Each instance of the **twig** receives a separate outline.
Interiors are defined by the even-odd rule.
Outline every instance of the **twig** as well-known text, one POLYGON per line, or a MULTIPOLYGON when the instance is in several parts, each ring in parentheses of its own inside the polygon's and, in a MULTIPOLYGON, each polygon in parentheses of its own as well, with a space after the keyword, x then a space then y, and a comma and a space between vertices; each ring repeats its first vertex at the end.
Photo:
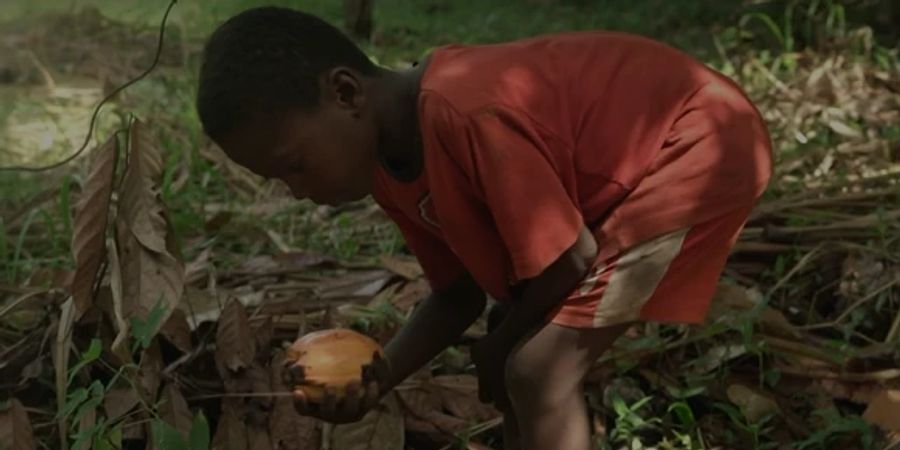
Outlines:
POLYGON ((891 344, 897 337, 898 333, 900 333, 900 310, 895 314, 895 317, 891 327, 884 341, 882 341, 886 344, 891 344))
POLYGON ((882 292, 900 283, 900 278, 894 278, 894 279, 886 283, 855 302, 847 308, 835 319, 829 322, 797 327, 802 330, 812 330, 833 327, 838 325, 852 313, 852 311, 874 298, 882 292))
POLYGON ((791 375, 813 378, 829 379, 842 381, 863 383, 861 382, 884 382, 900 378, 900 369, 894 368, 870 372, 854 373, 839 373, 827 370, 806 368, 796 368, 788 366, 779 366, 778 369, 783 373, 791 375))
POLYGON ((271 393, 230 393, 208 394, 189 397, 185 400, 191 401, 215 399, 230 398, 266 397, 264 398, 279 397, 289 397, 294 395, 289 392, 273 392, 271 393))
POLYGON ((771 297, 780 287, 786 283, 797 273, 813 260, 813 259, 821 254, 824 244, 820 244, 807 253, 798 263, 767 292, 766 297, 771 297))
POLYGON ((60 293, 63 291, 56 289, 50 289, 48 290, 40 290, 29 292, 21 296, 7 305, 2 309, 0 309, 0 319, 7 314, 16 308, 20 304, 34 297, 44 294, 56 293, 60 293))
POLYGON ((42 77, 47 88, 51 91, 56 90, 56 84, 53 78, 45 66, 37 57, 32 50, 27 50, 26 54, 30 60, 41 74, 42 77))

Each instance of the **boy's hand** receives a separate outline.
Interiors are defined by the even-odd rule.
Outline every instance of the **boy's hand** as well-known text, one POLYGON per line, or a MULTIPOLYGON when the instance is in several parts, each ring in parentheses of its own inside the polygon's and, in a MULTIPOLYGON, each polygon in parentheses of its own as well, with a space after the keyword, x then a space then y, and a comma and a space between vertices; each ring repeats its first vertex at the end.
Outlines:
MULTIPOLYGON (((354 383, 347 386, 345 394, 339 398, 333 388, 326 388, 324 399, 321 403, 312 403, 300 389, 293 390, 294 398, 294 407, 299 414, 314 417, 324 421, 338 424, 355 422, 360 420, 372 409, 376 406, 384 392, 381 390, 390 385, 391 371, 389 362, 376 353, 371 364, 362 367, 362 379, 360 383, 354 383)), ((304 382, 303 366, 295 365, 288 367, 287 375, 292 386, 300 385, 304 382)))
POLYGON ((510 407, 508 395, 505 384, 505 367, 508 356, 511 350, 510 346, 500 342, 494 335, 489 334, 474 344, 471 350, 471 358, 476 367, 476 372, 478 377, 479 399, 485 403, 492 403, 501 411, 507 411, 510 407))

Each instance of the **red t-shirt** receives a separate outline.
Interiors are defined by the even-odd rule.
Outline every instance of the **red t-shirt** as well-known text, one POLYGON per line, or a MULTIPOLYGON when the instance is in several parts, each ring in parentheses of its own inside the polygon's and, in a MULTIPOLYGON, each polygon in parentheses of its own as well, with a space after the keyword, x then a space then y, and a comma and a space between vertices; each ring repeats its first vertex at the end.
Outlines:
POLYGON ((761 175, 768 153, 768 138, 758 122, 747 128, 740 117, 758 118, 758 113, 734 84, 684 53, 650 39, 614 32, 573 32, 492 45, 443 47, 433 52, 421 81, 418 110, 424 150, 424 171, 416 181, 405 183, 393 178, 379 167, 373 197, 396 222, 435 289, 445 287, 467 271, 493 298, 508 299, 512 285, 540 274, 574 243, 582 226, 593 230, 604 256, 657 235, 707 220, 744 204, 736 199, 754 199, 761 190, 761 175), (647 174, 676 161, 680 166, 651 189, 637 189, 647 174), (661 151, 683 139, 695 139, 698 144, 676 158, 661 151), (685 110, 706 106, 715 114, 693 116, 685 110), (693 123, 678 123, 679 118, 690 116, 693 123))

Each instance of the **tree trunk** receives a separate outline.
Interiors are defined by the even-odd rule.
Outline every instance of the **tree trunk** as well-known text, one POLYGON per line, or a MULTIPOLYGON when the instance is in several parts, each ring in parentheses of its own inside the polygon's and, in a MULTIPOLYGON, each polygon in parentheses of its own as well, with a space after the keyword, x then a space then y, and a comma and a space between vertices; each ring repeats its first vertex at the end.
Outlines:
POLYGON ((366 41, 370 40, 373 27, 373 20, 374 0, 344 0, 345 20, 345 27, 354 38, 366 41))

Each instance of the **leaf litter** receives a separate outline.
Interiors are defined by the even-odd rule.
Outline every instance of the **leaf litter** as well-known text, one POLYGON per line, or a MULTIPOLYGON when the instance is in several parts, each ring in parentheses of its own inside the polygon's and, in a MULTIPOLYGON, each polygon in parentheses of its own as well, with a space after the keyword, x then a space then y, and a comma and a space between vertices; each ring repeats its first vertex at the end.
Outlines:
MULTIPOLYGON (((178 132, 151 121, 132 123, 121 163, 113 140, 99 147, 78 193, 72 239, 75 267, 70 298, 50 291, 33 294, 45 299, 46 312, 37 311, 49 333, 36 333, 17 348, 33 348, 44 334, 51 336, 57 391, 17 385, 16 394, 64 405, 73 358, 97 334, 114 355, 84 369, 105 380, 131 362, 138 391, 119 386, 103 393, 103 409, 84 413, 82 422, 97 422, 97 414, 125 424, 123 440, 144 441, 150 434, 148 405, 185 437, 198 410, 207 411, 213 429, 212 448, 343 449, 444 447, 499 448, 499 412, 477 401, 477 384, 460 341, 461 364, 434 364, 406 382, 358 425, 329 426, 295 413, 280 373, 284 345, 306 332, 329 326, 352 326, 385 341, 429 290, 420 268, 411 257, 383 250, 388 221, 366 204, 345 209, 298 207, 285 196, 232 165, 208 144, 199 153, 221 170, 237 203, 225 198, 202 206, 203 225, 198 233, 176 239, 171 216, 163 199, 165 167, 157 136, 178 132), (297 236, 311 233, 315 240, 337 244, 307 249, 297 236), (211 246, 208 240, 219 232, 233 244, 211 246), (261 219, 274 216, 304 217, 272 223, 261 219), (346 240, 356 243, 349 250, 338 245, 346 240)), ((770 126, 779 156, 769 195, 757 206, 733 253, 705 327, 638 326, 592 369, 587 388, 596 432, 611 437, 637 416, 647 419, 636 434, 648 445, 660 445, 669 430, 691 431, 703 441, 737 448, 751 426, 768 426, 767 436, 781 444, 817 438, 814 429, 834 434, 822 441, 854 447, 864 435, 851 426, 855 418, 869 422, 887 443, 900 432, 900 357, 895 349, 900 335, 900 224, 900 142, 884 131, 900 124, 900 76, 896 67, 885 68, 838 50, 792 54, 795 70, 782 74, 752 58, 738 62, 732 75, 748 90, 770 126), (845 427, 830 424, 821 417, 846 420, 845 427), (620 408, 650 399, 630 413, 620 408)), ((36 438, 51 446, 74 425, 61 418, 55 433, 35 435, 25 407, 14 398, 0 414, 0 442, 13 449, 36 448, 36 438)), ((4 358, 0 369, 19 378, 28 366, 23 358, 4 358)), ((3 311, 4 320, 39 303, 23 302, 3 311)), ((11 340, 23 337, 2 331, 4 356, 11 340)), ((467 338, 481 337, 484 328, 472 327, 467 338)), ((172 189, 185 189, 185 174, 172 189)))

